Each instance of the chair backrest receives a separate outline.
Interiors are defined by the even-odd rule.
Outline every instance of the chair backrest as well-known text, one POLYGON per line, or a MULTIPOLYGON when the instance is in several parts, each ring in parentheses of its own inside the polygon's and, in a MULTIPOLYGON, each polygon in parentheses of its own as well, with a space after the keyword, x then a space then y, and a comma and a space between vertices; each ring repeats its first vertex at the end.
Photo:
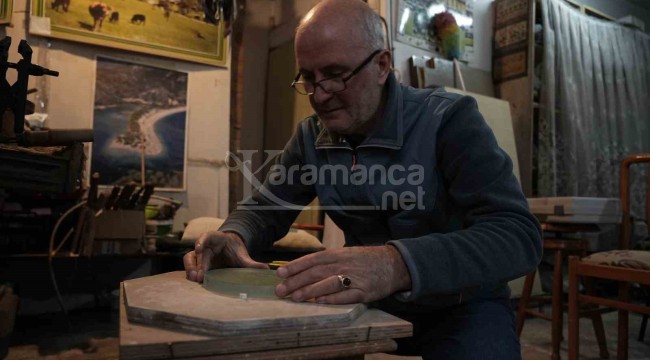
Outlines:
MULTIPOLYGON (((643 163, 650 163, 650 154, 640 154, 624 158, 620 166, 620 171, 619 192, 621 201, 622 215, 622 223, 619 241, 619 249, 628 250, 630 246, 630 240, 632 233, 632 221, 630 212, 631 208, 630 193, 630 180, 629 176, 630 172, 630 167, 632 164, 643 163)), ((649 170, 648 181, 648 188, 646 196, 646 223, 650 226, 650 172, 649 170)))

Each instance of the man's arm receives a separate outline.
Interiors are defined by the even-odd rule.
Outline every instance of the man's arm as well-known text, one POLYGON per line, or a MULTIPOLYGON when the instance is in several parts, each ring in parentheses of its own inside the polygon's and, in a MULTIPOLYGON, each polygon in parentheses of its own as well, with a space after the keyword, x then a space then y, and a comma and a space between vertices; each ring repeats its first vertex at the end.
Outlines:
POLYGON ((277 172, 272 169, 262 185, 254 189, 251 197, 239 203, 238 208, 230 214, 219 230, 238 234, 244 242, 248 250, 253 252, 270 247, 273 242, 285 236, 293 222, 302 209, 314 199, 316 195, 313 185, 303 185, 300 180, 304 152, 303 148, 304 130, 303 122, 299 126, 279 157, 274 166, 277 172), (285 179, 274 179, 273 173, 286 175, 285 179))
POLYGON ((427 298, 442 294, 451 294, 461 292, 465 289, 500 284, 526 274, 537 266, 542 253, 540 225, 530 212, 525 198, 513 173, 511 160, 498 146, 494 135, 479 112, 475 100, 469 97, 463 97, 450 105, 445 114, 437 138, 437 165, 445 180, 445 186, 457 213, 462 220, 462 229, 454 232, 430 234, 422 237, 396 240, 388 242, 399 250, 411 275, 413 291, 403 300, 427 302, 427 298))

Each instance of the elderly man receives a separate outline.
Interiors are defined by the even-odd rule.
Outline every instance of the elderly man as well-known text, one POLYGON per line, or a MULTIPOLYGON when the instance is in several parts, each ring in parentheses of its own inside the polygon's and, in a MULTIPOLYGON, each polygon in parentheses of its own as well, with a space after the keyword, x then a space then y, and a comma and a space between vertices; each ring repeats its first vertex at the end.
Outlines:
POLYGON ((298 301, 313 299, 320 303, 336 304, 365 302, 414 323, 414 337, 398 341, 400 354, 420 354, 427 358, 456 359, 484 358, 505 359, 521 358, 506 282, 535 269, 541 254, 541 231, 512 172, 512 164, 478 111, 475 100, 437 90, 419 90, 400 85, 391 72, 391 53, 385 50, 381 20, 364 2, 355 0, 323 0, 304 17, 295 35, 295 53, 299 71, 292 85, 298 93, 308 96, 315 114, 303 120, 264 183, 241 210, 233 211, 220 229, 203 235, 184 259, 188 279, 201 282, 207 269, 218 267, 268 267, 251 259, 248 252, 267 246, 287 232, 302 205, 306 205, 316 196, 331 218, 345 233, 346 247, 307 255, 277 270, 277 275, 285 280, 275 289, 278 296, 298 301))

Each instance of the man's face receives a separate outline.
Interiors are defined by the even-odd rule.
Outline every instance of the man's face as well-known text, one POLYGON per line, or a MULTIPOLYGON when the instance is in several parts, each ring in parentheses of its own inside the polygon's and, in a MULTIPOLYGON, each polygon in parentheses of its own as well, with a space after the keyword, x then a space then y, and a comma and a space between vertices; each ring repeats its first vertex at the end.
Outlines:
MULTIPOLYGON (((316 86, 314 94, 309 95, 311 105, 329 131, 341 134, 364 134, 368 130, 365 126, 375 114, 379 106, 383 82, 380 82, 377 67, 377 57, 373 57, 370 62, 355 75, 346 82, 346 89, 340 92, 330 93, 325 92, 320 86, 316 86)), ((349 40, 351 36, 333 39, 326 36, 315 36, 312 32, 297 35, 296 42, 296 58, 302 81, 311 82, 317 82, 324 79, 347 76, 365 60, 375 49, 370 50, 365 47, 355 46, 357 42, 349 40)))

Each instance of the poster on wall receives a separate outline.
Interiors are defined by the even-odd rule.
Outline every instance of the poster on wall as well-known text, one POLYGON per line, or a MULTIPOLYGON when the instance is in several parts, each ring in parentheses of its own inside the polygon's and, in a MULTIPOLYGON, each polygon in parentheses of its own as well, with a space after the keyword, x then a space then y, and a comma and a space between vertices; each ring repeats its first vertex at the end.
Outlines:
POLYGON ((95 137, 92 147, 91 173, 100 172, 102 185, 123 185, 134 181, 140 184, 144 167, 144 182, 154 184, 158 190, 180 191, 185 190, 186 183, 187 131, 187 100, 188 78, 187 73, 153 67, 105 57, 96 57, 96 77, 93 126, 95 137))
POLYGON ((0 24, 8 24, 11 22, 11 18, 13 13, 13 0, 0 0, 0 24))
POLYGON ((397 15, 395 23, 395 39, 400 42, 432 52, 437 52, 449 60, 456 59, 467 62, 473 58, 474 51, 473 14, 473 0, 398 0, 397 5, 397 15))
POLYGON ((54 0, 32 0, 29 34, 38 35, 133 51, 218 66, 225 66, 227 55, 227 39, 224 35, 224 21, 220 21, 216 26, 205 21, 201 2, 197 0, 187 1, 165 0, 111 0, 89 1, 54 0))

